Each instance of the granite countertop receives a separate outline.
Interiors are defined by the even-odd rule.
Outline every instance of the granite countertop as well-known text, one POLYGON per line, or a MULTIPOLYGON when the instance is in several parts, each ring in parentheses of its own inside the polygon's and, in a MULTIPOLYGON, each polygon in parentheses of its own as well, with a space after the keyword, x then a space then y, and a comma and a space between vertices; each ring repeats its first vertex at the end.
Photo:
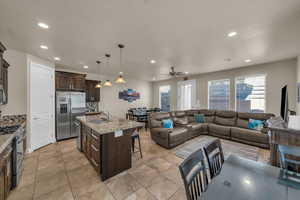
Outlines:
POLYGON ((125 130, 135 128, 139 128, 144 126, 144 123, 137 122, 123 119, 115 118, 113 118, 108 121, 104 115, 93 115, 89 116, 81 116, 77 117, 77 121, 78 120, 82 123, 101 135, 110 133, 119 130, 125 130))
POLYGON ((15 126, 23 124, 25 121, 26 123, 26 115, 7 115, 0 118, 0 128, 3 128, 11 126, 15 126))
POLYGON ((0 118, 0 155, 7 146, 11 143, 15 136, 15 134, 14 133, 6 134, 4 129, 15 126, 19 126, 23 125, 26 121, 26 115, 8 115, 0 118))

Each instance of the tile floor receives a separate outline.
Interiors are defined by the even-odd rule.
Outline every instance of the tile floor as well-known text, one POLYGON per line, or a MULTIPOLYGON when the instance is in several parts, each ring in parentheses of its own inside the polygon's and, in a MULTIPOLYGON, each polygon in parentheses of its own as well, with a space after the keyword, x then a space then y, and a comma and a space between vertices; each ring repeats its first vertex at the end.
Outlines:
MULTIPOLYGON (((24 169, 20 183, 16 189, 9 195, 9 200, 136 200, 140 199, 145 200, 185 200, 185 193, 178 168, 178 164, 183 160, 174 155, 176 151, 181 145, 171 150, 164 149, 153 142, 150 138, 149 132, 143 131, 141 134, 141 142, 143 150, 143 159, 140 159, 138 154, 133 155, 133 167, 129 170, 118 175, 104 182, 99 179, 96 173, 83 154, 76 149, 76 141, 73 139, 49 145, 26 156, 24 164, 24 169)), ((260 148, 258 152, 259 156, 258 162, 267 162, 269 152, 260 148)), ((236 145, 232 141, 229 145, 236 145)), ((230 150, 223 149, 225 152, 230 150)))

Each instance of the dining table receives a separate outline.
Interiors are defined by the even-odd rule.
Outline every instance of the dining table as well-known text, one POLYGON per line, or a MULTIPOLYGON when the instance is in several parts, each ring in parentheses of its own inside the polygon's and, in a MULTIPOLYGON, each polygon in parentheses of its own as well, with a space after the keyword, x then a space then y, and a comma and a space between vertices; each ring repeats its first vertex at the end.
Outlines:
POLYGON ((212 179, 207 189, 203 194, 201 200, 300 200, 300 182, 286 178, 285 174, 281 168, 276 167, 263 163, 239 157, 235 155, 231 154, 226 160, 223 165, 220 174, 212 179))

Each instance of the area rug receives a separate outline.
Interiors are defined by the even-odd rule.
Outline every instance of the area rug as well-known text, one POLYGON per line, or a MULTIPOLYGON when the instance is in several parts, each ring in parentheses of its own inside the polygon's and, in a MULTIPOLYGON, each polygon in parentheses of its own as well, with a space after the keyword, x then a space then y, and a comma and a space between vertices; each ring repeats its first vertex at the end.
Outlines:
MULTIPOLYGON (((252 146, 227 140, 225 140, 221 139, 222 149, 223 147, 224 155, 225 159, 227 159, 229 155, 233 154, 242 157, 252 160, 256 161, 258 160, 259 152, 259 148, 257 147, 252 146)), ((175 153, 177 157, 184 159, 190 155, 192 153, 198 149, 204 147, 204 145, 217 138, 210 136, 201 136, 199 137, 187 142, 180 147, 179 147, 175 153)))

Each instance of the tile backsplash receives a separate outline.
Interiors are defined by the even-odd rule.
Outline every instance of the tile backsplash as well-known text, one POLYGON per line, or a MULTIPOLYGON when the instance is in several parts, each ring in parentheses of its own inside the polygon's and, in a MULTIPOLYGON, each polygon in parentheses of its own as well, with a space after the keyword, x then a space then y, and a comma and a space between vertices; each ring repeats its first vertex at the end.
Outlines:
POLYGON ((98 112, 99 111, 98 102, 86 102, 86 107, 88 112, 98 112))

